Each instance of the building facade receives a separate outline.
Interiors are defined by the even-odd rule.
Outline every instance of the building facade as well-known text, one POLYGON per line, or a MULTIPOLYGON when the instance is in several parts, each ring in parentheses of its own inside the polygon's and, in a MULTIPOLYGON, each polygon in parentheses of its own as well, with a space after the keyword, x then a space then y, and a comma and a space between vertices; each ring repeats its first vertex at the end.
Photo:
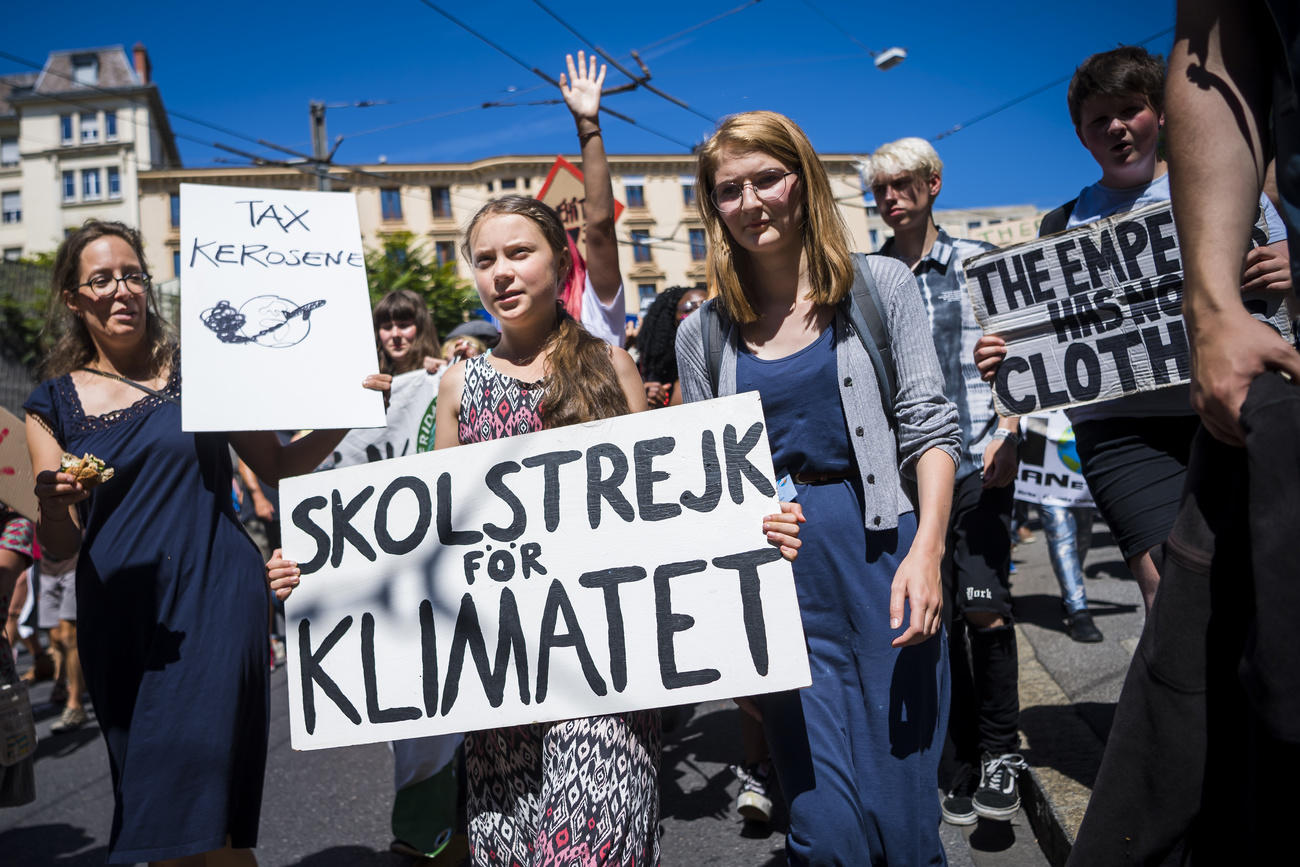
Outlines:
MULTIPOLYGON (((1026 204, 988 207, 976 209, 934 209, 933 214, 936 223, 953 237, 980 240, 1002 247, 1031 240, 1037 236, 1038 225, 1043 215, 1036 206, 1026 204)), ((859 249, 877 251, 893 233, 880 216, 874 202, 869 200, 866 210, 867 245, 859 249)))
POLYGON ((180 156, 143 45, 135 45, 130 61, 122 46, 50 53, 41 71, 0 76, 0 250, 8 262, 32 254, 54 251, 67 232, 91 218, 119 220, 133 226, 140 226, 138 174, 142 171, 180 166, 180 156))
MULTIPOLYGON (((548 155, 498 156, 473 162, 432 164, 383 164, 331 169, 331 189, 351 192, 356 196, 363 242, 369 249, 381 246, 385 236, 405 231, 424 242, 439 263, 453 262, 461 278, 472 279, 468 265, 459 254, 461 231, 482 203, 507 192, 539 196, 557 158, 548 155)), ((694 155, 641 155, 609 155, 615 198, 624 205, 616 227, 629 310, 648 304, 658 292, 675 285, 702 285, 705 280, 705 234, 695 203, 694 155)), ((161 282, 179 277, 181 263, 179 187, 183 182, 271 189, 313 190, 319 179, 306 164, 301 169, 263 166, 155 170, 140 173, 140 222, 152 271, 161 282)), ((864 197, 855 155, 831 154, 822 156, 855 250, 878 251, 890 233, 869 197, 864 197)), ((1031 239, 1040 212, 1031 204, 967 210, 936 210, 936 220, 955 236, 979 237, 1001 245, 1031 239)), ((577 157, 565 156, 566 161, 581 165, 577 157)))
MULTIPOLYGON (((424 242, 439 262, 454 262, 461 278, 473 278, 459 251, 461 231, 481 205, 490 199, 510 192, 538 196, 557 158, 549 155, 498 156, 473 162, 446 164, 383 164, 334 169, 330 177, 331 189, 351 191, 356 196, 364 245, 378 248, 386 235, 407 231, 424 242)), ((705 233, 695 205, 694 155, 609 155, 615 198, 624 205, 616 226, 629 311, 670 286, 705 283, 705 233)), ((182 183, 217 184, 257 188, 315 190, 318 177, 305 165, 302 171, 278 167, 247 167, 155 170, 140 174, 140 224, 146 243, 146 252, 156 276, 164 280, 180 276, 179 188, 182 183)), ((856 248, 869 249, 867 215, 854 156, 833 154, 822 157, 856 248)), ((577 156, 564 157, 580 167, 577 156)))

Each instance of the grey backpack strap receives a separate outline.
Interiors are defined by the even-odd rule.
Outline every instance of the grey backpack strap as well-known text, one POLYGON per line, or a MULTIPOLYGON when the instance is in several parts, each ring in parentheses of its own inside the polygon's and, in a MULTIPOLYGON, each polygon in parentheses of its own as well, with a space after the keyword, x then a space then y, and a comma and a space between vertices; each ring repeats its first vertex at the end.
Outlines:
POLYGON ((719 394, 719 388, 721 361, 725 338, 720 312, 716 306, 716 299, 707 299, 701 307, 703 347, 708 369, 711 395, 716 398, 719 394))
POLYGON ((855 274, 849 309, 850 318, 861 342, 871 359, 877 378, 881 400, 886 419, 892 424, 895 418, 894 399, 898 392, 897 374, 889 331, 882 313, 883 305, 865 253, 855 256, 855 274))

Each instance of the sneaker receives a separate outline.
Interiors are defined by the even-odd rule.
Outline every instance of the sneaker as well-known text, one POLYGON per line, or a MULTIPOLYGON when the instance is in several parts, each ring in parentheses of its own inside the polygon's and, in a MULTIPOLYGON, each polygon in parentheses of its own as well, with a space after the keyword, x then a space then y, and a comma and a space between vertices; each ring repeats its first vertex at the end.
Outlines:
POLYGON ((1020 525, 1017 530, 1017 542, 1020 544, 1033 544, 1036 540, 1033 531, 1026 525, 1020 525))
POLYGON ((1072 640, 1082 643, 1095 643, 1103 641, 1103 635, 1095 624, 1093 618, 1087 610, 1081 610, 1066 615, 1066 625, 1067 631, 1072 640))
POLYGON ((59 721, 53 724, 50 729, 52 734, 57 734, 75 731, 87 723, 88 717, 83 707, 65 707, 59 721))
POLYGON ((973 804, 973 796, 978 786, 979 777, 971 764, 963 763, 959 768, 946 795, 941 799, 941 809, 943 820, 954 825, 971 825, 978 820, 973 804))
POLYGON ((985 753, 982 759, 980 783, 972 799, 973 810, 979 817, 995 820, 1008 820, 1014 817, 1020 808, 1017 780, 1019 773, 1028 767, 1021 754, 1012 753, 997 755, 985 753))
POLYGON ((744 819, 766 824, 770 822, 773 809, 773 803, 768 793, 768 784, 770 769, 766 762, 741 767, 735 766, 731 767, 742 784, 737 800, 737 810, 744 819))

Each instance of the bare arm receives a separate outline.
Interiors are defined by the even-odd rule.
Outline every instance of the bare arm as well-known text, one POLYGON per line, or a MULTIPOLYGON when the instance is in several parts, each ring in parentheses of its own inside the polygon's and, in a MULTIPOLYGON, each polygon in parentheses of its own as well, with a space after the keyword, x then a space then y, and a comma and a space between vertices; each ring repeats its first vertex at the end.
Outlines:
POLYGON ((435 422, 435 451, 459 445, 459 433, 458 429, 465 372, 467 362, 462 360, 451 367, 443 376, 439 384, 439 388, 435 422))
POLYGON ((287 445, 281 445, 274 433, 269 431, 232 432, 227 435, 241 461, 246 463, 256 476, 275 488, 283 478, 310 473, 325 460, 347 432, 346 430, 318 430, 287 445))
POLYGON ((608 305, 614 300, 622 283, 614 225, 615 213, 611 176, 599 123, 599 104, 607 67, 601 64, 597 72, 597 58, 593 55, 588 62, 584 52, 579 50, 576 66, 571 55, 565 55, 569 73, 560 75, 560 84, 565 101, 573 115, 580 141, 584 184, 586 231, 586 250, 588 273, 594 290, 603 304, 608 305))
POLYGON ((955 467, 950 456, 940 448, 930 448, 921 455, 916 464, 918 491, 918 530, 910 548, 895 574, 891 588, 890 629, 903 627, 904 599, 910 602, 910 620, 905 631, 891 642, 892 646, 898 647, 925 642, 938 631, 941 621, 942 599, 940 565, 943 558, 955 477, 955 467))
POLYGON ((611 361, 626 399, 629 406, 629 412, 640 412, 648 409, 645 388, 636 364, 625 350, 615 347, 611 347, 611 361))
POLYGON ((1014 481, 1018 466, 1019 416, 998 418, 997 430, 1006 430, 1015 437, 995 436, 986 446, 983 457, 983 488, 993 488, 1004 487, 1014 481))
MULTIPOLYGON (((256 476, 272 487, 278 487, 280 479, 310 473, 326 458, 346 434, 348 430, 319 430, 283 446, 272 431, 229 432, 228 438, 241 460, 246 463, 256 476)), ((391 385, 391 374, 371 374, 363 382, 363 387, 387 393, 391 385)))
POLYGON ((1183 0, 1179 3, 1175 42, 1170 58, 1167 91, 1171 192, 1184 269, 1184 311, 1192 347, 1192 403, 1211 433, 1225 442, 1241 444, 1240 409, 1252 379, 1268 369, 1283 369, 1300 380, 1300 355, 1267 326, 1251 318, 1240 302, 1242 271, 1267 162, 1263 137, 1267 124, 1269 80, 1255 36, 1266 23, 1254 20, 1246 5, 1208 0, 1183 0))
POLYGON ((268 521, 274 520, 276 516, 274 506, 263 492, 257 476, 241 458, 237 462, 236 471, 248 494, 255 513, 260 519, 268 521))
POLYGON ((75 504, 87 498, 90 494, 70 474, 59 471, 63 448, 40 418, 33 413, 28 413, 25 424, 29 453, 36 483, 35 490, 40 510, 36 525, 37 537, 46 556, 55 559, 67 559, 78 552, 81 541, 81 530, 75 504))

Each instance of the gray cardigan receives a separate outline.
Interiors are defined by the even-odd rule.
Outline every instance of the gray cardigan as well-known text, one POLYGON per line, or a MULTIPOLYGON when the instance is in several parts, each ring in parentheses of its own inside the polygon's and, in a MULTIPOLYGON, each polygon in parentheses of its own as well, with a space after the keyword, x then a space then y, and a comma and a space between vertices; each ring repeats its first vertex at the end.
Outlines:
MULTIPOLYGON (((938 447, 959 464, 961 440, 956 407, 944 397, 943 382, 928 322, 913 275, 901 262, 878 255, 865 257, 878 288, 894 352, 899 391, 894 400, 897 428, 891 430, 884 415, 874 368, 843 307, 834 317, 835 341, 840 397, 864 491, 865 525, 869 531, 896 528, 898 515, 915 510, 915 462, 927 449, 938 447)), ((680 325, 675 341, 683 400, 690 402, 713 398, 702 339, 703 319, 697 310, 680 325)), ((736 392, 737 329, 725 319, 726 338, 719 375, 719 397, 736 392)))

